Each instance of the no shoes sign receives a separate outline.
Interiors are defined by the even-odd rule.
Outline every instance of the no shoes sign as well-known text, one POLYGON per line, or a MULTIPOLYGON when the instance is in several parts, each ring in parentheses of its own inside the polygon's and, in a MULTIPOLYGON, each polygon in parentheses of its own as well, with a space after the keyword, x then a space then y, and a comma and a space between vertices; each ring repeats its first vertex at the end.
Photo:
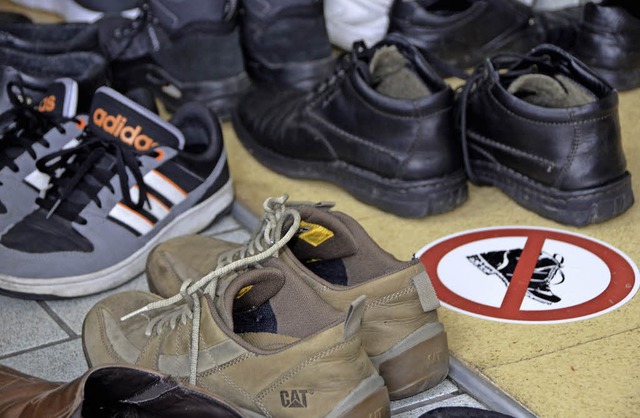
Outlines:
POLYGON ((559 323, 581 320, 601 315, 616 309, 628 302, 637 292, 640 284, 638 268, 628 256, 610 245, 587 236, 553 229, 516 227, 502 227, 469 231, 446 237, 426 246, 416 254, 425 266, 426 270, 443 305, 451 309, 474 316, 502 322, 531 323, 559 323))

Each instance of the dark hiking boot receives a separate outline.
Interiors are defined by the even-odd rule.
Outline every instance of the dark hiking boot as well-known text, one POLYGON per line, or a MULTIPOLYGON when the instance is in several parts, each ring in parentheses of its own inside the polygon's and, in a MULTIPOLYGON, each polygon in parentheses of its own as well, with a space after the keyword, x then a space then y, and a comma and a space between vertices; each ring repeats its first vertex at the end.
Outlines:
POLYGON ((241 22, 242 26, 243 44, 248 72, 254 81, 280 84, 302 88, 310 88, 330 75, 333 69, 334 61, 323 14, 323 2, 319 0, 243 0, 242 18, 241 22))
POLYGON ((244 68, 237 17, 237 1, 229 0, 150 0, 142 5, 140 15, 135 21, 119 17, 103 19, 100 24, 100 42, 105 53, 111 61, 114 88, 121 91, 127 91, 137 87, 151 88, 171 112, 184 103, 195 101, 202 103, 217 112, 219 116, 226 116, 235 105, 250 83, 244 68))

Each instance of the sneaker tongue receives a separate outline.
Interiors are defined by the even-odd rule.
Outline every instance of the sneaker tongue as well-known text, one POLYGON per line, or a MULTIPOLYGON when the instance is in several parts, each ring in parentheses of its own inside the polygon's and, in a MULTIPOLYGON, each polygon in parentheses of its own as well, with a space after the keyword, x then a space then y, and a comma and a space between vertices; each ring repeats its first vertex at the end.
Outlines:
POLYGON ((338 259, 350 256, 356 253, 358 249, 357 243, 353 235, 346 225, 337 217, 331 212, 310 206, 300 208, 300 212, 302 219, 298 232, 289 244, 290 248, 297 258, 303 261, 314 260, 331 260, 338 259))
POLYGON ((185 140, 181 132, 175 127, 162 119, 154 113, 112 89, 105 87, 101 87, 95 93, 90 112, 89 126, 94 134, 101 138, 108 140, 118 139, 140 151, 145 151, 158 146, 166 146, 177 149, 183 149, 185 140))
POLYGON ((13 107, 13 104, 7 90, 9 83, 15 83, 17 87, 14 87, 13 92, 19 95, 26 95, 21 99, 31 103, 38 104, 38 110, 43 113, 47 113, 57 117, 65 117, 70 118, 76 116, 78 96, 78 87, 76 82, 69 78, 61 78, 49 83, 45 80, 32 77, 22 73, 11 67, 2 67, 0 70, 0 114, 13 107), (21 86, 21 92, 17 86, 21 86))
POLYGON ((61 117, 70 118, 76 116, 78 97, 78 86, 76 82, 69 78, 61 78, 51 83, 44 94, 39 100, 38 109, 41 113, 49 114, 56 117, 61 117))

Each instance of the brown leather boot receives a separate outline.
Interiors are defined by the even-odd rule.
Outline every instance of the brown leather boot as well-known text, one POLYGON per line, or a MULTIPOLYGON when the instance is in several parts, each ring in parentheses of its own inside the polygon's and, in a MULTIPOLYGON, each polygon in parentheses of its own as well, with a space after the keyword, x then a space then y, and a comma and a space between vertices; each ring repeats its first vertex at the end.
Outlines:
POLYGON ((49 382, 0 365, 0 416, 4 418, 37 418, 41 417, 58 418, 99 418, 116 417, 139 418, 154 417, 158 418, 195 417, 232 418, 241 416, 236 409, 221 399, 201 389, 191 386, 179 384, 166 376, 139 368, 118 366, 108 366, 92 369, 79 378, 66 384, 49 382))

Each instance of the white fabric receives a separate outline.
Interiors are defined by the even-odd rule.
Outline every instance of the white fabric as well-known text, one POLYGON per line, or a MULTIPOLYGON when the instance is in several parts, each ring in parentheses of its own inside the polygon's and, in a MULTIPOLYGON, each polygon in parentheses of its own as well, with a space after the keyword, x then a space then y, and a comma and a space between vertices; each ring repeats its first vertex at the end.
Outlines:
POLYGON ((370 47, 386 35, 389 24, 389 10, 394 0, 324 0, 324 10, 327 29, 331 43, 345 50, 350 50, 354 41, 363 40, 370 47))
MULTIPOLYGON (((61 15, 67 22, 94 22, 100 19, 103 15, 103 13, 87 9, 81 6, 72 0, 11 0, 12 2, 26 7, 33 8, 61 15)), ((134 9, 123 12, 123 15, 132 18, 136 16, 138 12, 135 8, 134 9)))

